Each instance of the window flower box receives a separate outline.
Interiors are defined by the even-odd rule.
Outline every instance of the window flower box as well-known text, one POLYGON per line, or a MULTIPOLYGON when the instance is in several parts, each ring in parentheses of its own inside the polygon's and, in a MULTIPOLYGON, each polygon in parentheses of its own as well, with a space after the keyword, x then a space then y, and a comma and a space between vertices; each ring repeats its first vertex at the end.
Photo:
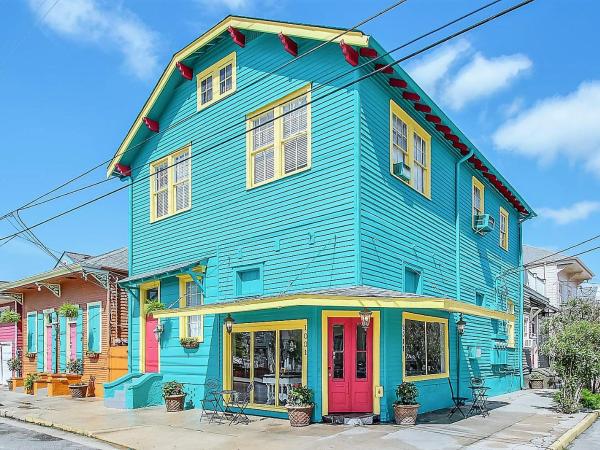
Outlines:
POLYGON ((199 347, 199 343, 200 343, 198 339, 193 337, 187 337, 185 338, 181 338, 180 341, 181 346, 186 349, 196 349, 199 347))

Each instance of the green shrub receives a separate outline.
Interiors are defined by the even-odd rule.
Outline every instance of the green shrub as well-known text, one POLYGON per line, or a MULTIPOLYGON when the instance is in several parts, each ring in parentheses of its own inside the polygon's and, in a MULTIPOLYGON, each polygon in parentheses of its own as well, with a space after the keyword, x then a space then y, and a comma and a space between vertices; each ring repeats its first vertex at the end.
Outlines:
POLYGON ((185 393, 183 389, 183 384, 175 381, 165 382, 162 389, 163 397, 173 396, 178 395, 185 395, 185 393))
POLYGON ((180 339, 180 343, 182 346, 197 347, 199 346, 199 339, 195 337, 185 337, 180 339))
POLYGON ((80 359, 72 359, 66 363, 66 370, 68 373, 77 374, 83 374, 83 361, 80 359))
POLYGON ((58 310, 58 314, 61 316, 72 319, 77 318, 79 313, 79 307, 76 305, 69 303, 65 303, 59 307, 58 310))
POLYGON ((312 399, 313 393, 311 389, 306 386, 300 384, 296 384, 289 389, 288 394, 287 405, 292 406, 308 406, 313 404, 312 399))
POLYGON ((18 374, 21 372, 22 368, 22 362, 21 358, 17 357, 12 357, 14 358, 11 358, 7 361, 8 369, 13 372, 15 372, 18 374))
POLYGON ((147 302, 145 305, 145 311, 146 315, 150 315, 151 314, 155 311, 163 310, 165 309, 165 305, 159 300, 154 300, 147 302))
POLYGON ((596 410, 600 409, 600 393, 593 394, 589 389, 583 389, 581 396, 581 403, 584 408, 592 409, 596 410))
POLYGON ((403 382, 402 384, 398 385, 395 392, 397 399, 396 404, 405 405, 413 405, 417 404, 418 390, 415 384, 410 382, 403 382))
POLYGON ((38 374, 36 373, 30 373, 25 377, 24 382, 24 389, 29 390, 33 389, 34 382, 39 378, 38 374))
POLYGON ((10 310, 5 310, 7 311, 3 311, 0 315, 0 323, 6 324, 7 323, 16 323, 20 321, 21 317, 17 312, 10 310))

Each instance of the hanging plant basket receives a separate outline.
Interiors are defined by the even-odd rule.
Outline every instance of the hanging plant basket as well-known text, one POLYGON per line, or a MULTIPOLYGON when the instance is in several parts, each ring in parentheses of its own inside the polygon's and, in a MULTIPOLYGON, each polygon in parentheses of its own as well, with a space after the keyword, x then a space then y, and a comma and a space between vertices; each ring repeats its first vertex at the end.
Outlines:
POLYGON ((69 385, 69 388, 72 398, 85 398, 87 393, 88 385, 89 384, 85 384, 81 383, 79 384, 75 384, 69 385))
POLYGON ((17 323, 21 320, 21 316, 17 312, 10 310, 6 310, 0 314, 0 323, 2 324, 17 323))
POLYGON ((36 358, 37 354, 38 353, 32 352, 28 352, 27 354, 26 352, 26 357, 31 360, 36 358))
POLYGON ((163 310, 166 308, 164 304, 158 300, 152 300, 154 301, 150 301, 145 304, 145 312, 146 316, 151 316, 153 312, 163 310))
POLYGON ((65 303, 58 308, 58 313, 59 315, 70 319, 74 319, 78 317, 79 313, 79 307, 76 305, 69 303, 65 303))
POLYGON ((180 341, 181 346, 186 349, 197 349, 199 346, 200 341, 196 338, 181 338, 180 341))
POLYGON ((95 360, 99 359, 100 354, 99 352, 87 351, 86 350, 86 354, 90 360, 95 360))

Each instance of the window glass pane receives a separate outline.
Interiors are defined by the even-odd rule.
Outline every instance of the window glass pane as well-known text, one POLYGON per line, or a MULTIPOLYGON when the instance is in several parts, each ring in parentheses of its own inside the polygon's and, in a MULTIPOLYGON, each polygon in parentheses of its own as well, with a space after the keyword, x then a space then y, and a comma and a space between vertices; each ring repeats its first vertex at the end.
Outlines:
POLYGON ((186 306, 200 306, 203 302, 202 291, 194 281, 189 281, 185 283, 186 306))
POLYGON ((436 322, 427 322, 426 325, 427 351, 427 374, 439 374, 445 372, 445 327, 443 324, 436 322))
POLYGON ((295 134, 305 131, 307 128, 307 119, 306 96, 301 97, 283 105, 283 138, 286 139, 295 134))
POLYGON ((292 385, 302 383, 302 356, 303 352, 302 343, 302 330, 280 330, 280 360, 279 387, 278 391, 279 399, 279 405, 284 405, 287 403, 288 393, 292 385))
POLYGON ((205 79, 201 81, 201 103, 203 104, 207 103, 211 101, 213 97, 212 84, 212 76, 210 76, 205 79))
POLYGON ((333 328, 333 378, 339 379, 344 378, 344 325, 334 325, 333 328))
POLYGON ((293 138, 288 141, 284 142, 284 165, 285 173, 290 173, 305 167, 307 166, 308 158, 307 152, 308 150, 308 140, 306 134, 301 134, 293 138))
POLYGON ((260 183, 267 180, 274 178, 274 149, 275 148, 271 147, 263 151, 259 152, 254 155, 254 183, 260 183))
POLYGON ((158 288, 153 288, 146 290, 146 299, 147 301, 151 301, 158 300, 159 298, 158 294, 159 292, 158 288))
POLYGON ((188 337, 200 337, 201 335, 201 316, 197 315, 198 316, 189 316, 188 319, 188 337))
POLYGON ((356 329, 356 379, 363 379, 367 378, 367 331, 359 324, 357 324, 356 329))
POLYGON ((425 361, 426 357, 425 350, 425 324, 424 322, 405 319, 405 326, 404 334, 405 344, 405 372, 407 376, 426 375, 426 370, 425 361))
POLYGON ((260 331, 254 333, 254 380, 255 384, 254 389, 254 403, 273 405, 275 404, 275 360, 276 354, 275 350, 276 340, 276 336, 275 331, 260 331))
POLYGON ((220 85, 220 94, 223 94, 228 91, 232 89, 232 64, 228 64, 228 65, 220 69, 219 73, 220 85))
POLYGON ((238 333, 234 332, 232 335, 232 363, 233 389, 238 392, 245 393, 250 381, 250 332, 244 332, 238 333))
POLYGON ((252 120, 253 146, 253 150, 256 150, 266 146, 272 145, 274 141, 274 111, 272 110, 257 118, 252 120))

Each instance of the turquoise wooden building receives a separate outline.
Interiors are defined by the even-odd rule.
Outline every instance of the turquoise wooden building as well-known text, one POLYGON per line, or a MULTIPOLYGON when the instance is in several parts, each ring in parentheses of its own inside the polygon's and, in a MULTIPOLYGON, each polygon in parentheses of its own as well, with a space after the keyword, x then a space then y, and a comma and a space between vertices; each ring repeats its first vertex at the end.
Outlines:
POLYGON ((417 383, 422 412, 451 406, 450 386, 466 395, 471 376, 483 377, 493 395, 521 388, 522 330, 521 225, 533 215, 531 208, 470 141, 400 67, 386 65, 393 61, 375 39, 356 30, 345 34, 339 29, 229 16, 174 56, 108 167, 108 175, 117 174, 130 184, 130 276, 122 283, 130 291, 129 375, 104 386, 107 406, 134 408, 162 403, 159 390, 166 380, 185 382, 188 406, 199 408, 207 379, 217 379, 227 389, 245 390, 250 381, 255 383, 250 410, 255 414, 284 417, 288 388, 295 383, 307 384, 315 393, 314 421, 332 413, 373 413, 385 421, 393 417, 394 388, 404 380, 417 383), (159 299, 166 308, 146 316, 145 305, 159 299), (457 342, 457 322, 462 315, 467 327, 457 342), (299 60, 294 59, 317 46, 322 46, 299 60), (225 322, 233 323, 231 333, 226 332, 225 322))

